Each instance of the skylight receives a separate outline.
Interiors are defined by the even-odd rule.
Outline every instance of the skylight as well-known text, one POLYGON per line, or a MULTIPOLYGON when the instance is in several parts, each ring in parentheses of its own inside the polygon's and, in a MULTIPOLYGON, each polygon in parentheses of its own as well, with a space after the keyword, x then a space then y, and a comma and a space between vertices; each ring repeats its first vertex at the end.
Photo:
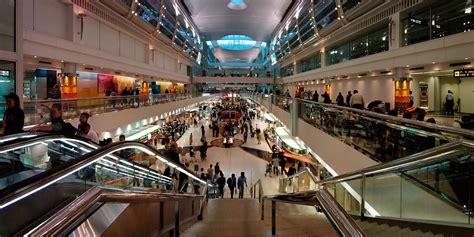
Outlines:
POLYGON ((217 39, 217 44, 222 48, 229 50, 233 50, 237 51, 242 50, 246 50, 252 48, 256 45, 256 41, 251 38, 251 37, 243 35, 227 35, 218 40, 217 39))

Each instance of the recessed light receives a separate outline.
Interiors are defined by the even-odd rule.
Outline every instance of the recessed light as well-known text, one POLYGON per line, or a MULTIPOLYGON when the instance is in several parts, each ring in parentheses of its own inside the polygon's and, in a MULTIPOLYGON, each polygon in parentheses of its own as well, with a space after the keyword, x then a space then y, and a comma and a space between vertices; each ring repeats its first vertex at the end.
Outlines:
POLYGON ((34 56, 34 58, 37 58, 37 56, 34 56))
POLYGON ((432 64, 433 64, 437 63, 433 61, 432 64))
POLYGON ((406 67, 409 67, 409 65, 406 65, 406 67))
POLYGON ((465 60, 468 60, 470 58, 466 57, 465 60))
POLYGON ((64 60, 61 60, 61 63, 64 63, 64 60))

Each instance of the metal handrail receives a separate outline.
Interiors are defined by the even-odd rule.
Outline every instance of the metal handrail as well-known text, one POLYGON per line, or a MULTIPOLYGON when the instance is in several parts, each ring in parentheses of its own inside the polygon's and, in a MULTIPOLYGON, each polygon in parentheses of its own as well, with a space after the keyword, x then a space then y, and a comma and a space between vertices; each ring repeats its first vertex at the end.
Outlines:
MULTIPOLYGON (((30 231, 27 235, 30 236, 59 236, 85 212, 97 202, 163 202, 176 201, 176 198, 184 198, 193 199, 198 198, 204 201, 205 197, 201 195, 166 194, 153 192, 131 192, 106 189, 98 187, 93 187, 86 192, 39 225, 38 227, 30 231)), ((179 218, 176 218, 177 223, 174 224, 179 226, 179 218)))
POLYGON ((417 168, 423 166, 445 159, 446 156, 460 151, 464 148, 474 149, 474 142, 463 140, 451 142, 419 153, 395 160, 383 163, 348 173, 330 178, 330 179, 318 181, 316 185, 322 185, 340 182, 347 181, 363 177, 364 176, 369 176, 378 175, 396 172, 408 169, 417 168))
MULTIPOLYGON (((141 95, 130 95, 124 96, 120 95, 114 96, 100 96, 96 97, 80 98, 76 98, 54 99, 42 99, 38 100, 24 101, 24 104, 45 103, 58 103, 64 102, 85 101, 92 100, 111 99, 109 100, 116 99, 138 98, 151 98, 149 97, 156 98, 172 97, 187 96, 193 96, 192 94, 186 93, 177 93, 171 94, 172 93, 168 94, 163 94, 141 95)), ((5 102, 0 102, 0 105, 5 104, 7 103, 5 102)))
POLYGON ((45 178, 37 179, 34 176, 21 183, 21 187, 16 187, 15 191, 6 194, 0 201, 0 209, 10 205, 35 192, 53 184, 55 180, 59 180, 92 164, 106 156, 111 155, 111 154, 124 149, 137 148, 151 155, 164 159, 168 165, 173 166, 181 172, 186 172, 188 176, 194 180, 198 180, 202 185, 207 183, 196 176, 186 168, 180 164, 178 164, 159 153, 157 150, 146 144, 138 142, 127 141, 127 142, 114 143, 95 150, 81 157, 66 163, 67 165, 57 167, 42 173, 47 173, 45 178))
POLYGON ((394 123, 399 123, 408 124, 414 126, 421 127, 427 130, 435 130, 441 132, 451 133, 472 139, 474 139, 474 131, 466 129, 453 127, 414 120, 387 115, 374 112, 347 107, 330 104, 303 99, 297 98, 290 98, 282 96, 273 95, 280 98, 284 98, 290 100, 294 100, 312 104, 323 107, 327 107, 350 112, 358 114, 363 116, 370 117, 394 123))
POLYGON ((313 206, 318 210, 322 210, 331 223, 339 233, 342 236, 364 237, 365 236, 360 227, 356 224, 354 220, 330 194, 327 190, 322 189, 315 191, 300 192, 289 194, 266 196, 263 199, 272 201, 272 235, 276 235, 276 202, 280 202, 303 205, 309 205, 313 206))

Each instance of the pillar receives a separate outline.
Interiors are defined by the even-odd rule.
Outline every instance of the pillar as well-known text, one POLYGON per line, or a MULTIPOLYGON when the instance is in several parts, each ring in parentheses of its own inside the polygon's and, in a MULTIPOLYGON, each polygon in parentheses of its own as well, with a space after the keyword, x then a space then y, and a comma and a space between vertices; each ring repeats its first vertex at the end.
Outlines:
POLYGON ((297 136, 297 129, 299 109, 299 105, 300 101, 296 99, 292 99, 291 98, 292 102, 290 106, 290 132, 291 136, 297 136))
POLYGON ((398 12, 389 17, 389 27, 388 25, 389 31, 389 50, 398 49, 401 45, 401 28, 400 13, 398 12))
POLYGON ((24 78, 24 67, 23 38, 23 0, 15 0, 16 7, 15 11, 15 41, 16 47, 15 45, 16 50, 15 71, 15 93, 19 96, 20 102, 20 107, 23 107, 23 102, 24 78))

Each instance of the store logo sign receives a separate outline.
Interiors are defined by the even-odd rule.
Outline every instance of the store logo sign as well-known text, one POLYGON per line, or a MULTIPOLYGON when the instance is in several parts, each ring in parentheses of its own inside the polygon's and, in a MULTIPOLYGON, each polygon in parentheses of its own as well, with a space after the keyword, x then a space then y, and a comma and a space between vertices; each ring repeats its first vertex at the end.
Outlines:
POLYGON ((8 70, 0 70, 0 77, 10 77, 10 71, 8 70))

